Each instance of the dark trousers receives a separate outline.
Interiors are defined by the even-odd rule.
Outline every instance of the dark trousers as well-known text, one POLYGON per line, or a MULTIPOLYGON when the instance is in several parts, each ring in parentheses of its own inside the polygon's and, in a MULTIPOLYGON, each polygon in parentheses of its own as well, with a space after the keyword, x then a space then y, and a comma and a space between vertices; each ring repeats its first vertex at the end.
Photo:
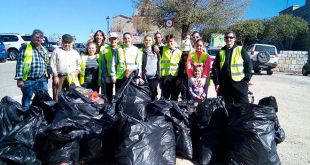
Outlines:
POLYGON ((182 100, 190 100, 191 97, 190 96, 188 88, 188 77, 186 76, 182 78, 181 91, 181 96, 182 100))
POLYGON ((116 81, 115 88, 117 94, 120 88, 124 83, 127 79, 125 78, 121 79, 117 79, 116 81))
POLYGON ((113 85, 115 84, 111 83, 107 83, 105 84, 106 86, 106 90, 105 90, 106 92, 106 96, 109 102, 111 102, 113 97, 113 85))
POLYGON ((157 89, 159 81, 157 78, 150 78, 152 79, 147 78, 148 85, 150 89, 151 93, 151 99, 152 101, 156 100, 156 98, 158 94, 157 89))
POLYGON ((174 76, 163 76, 161 79, 162 96, 166 99, 174 100, 177 101, 178 99, 179 94, 181 89, 181 84, 178 84, 177 86, 176 82, 178 78, 174 76))
POLYGON ((220 87, 218 95, 221 96, 223 96, 225 102, 228 103, 234 103, 232 104, 241 103, 249 103, 248 94, 248 84, 244 81, 240 81, 238 82, 228 83, 224 84, 220 84, 220 87))

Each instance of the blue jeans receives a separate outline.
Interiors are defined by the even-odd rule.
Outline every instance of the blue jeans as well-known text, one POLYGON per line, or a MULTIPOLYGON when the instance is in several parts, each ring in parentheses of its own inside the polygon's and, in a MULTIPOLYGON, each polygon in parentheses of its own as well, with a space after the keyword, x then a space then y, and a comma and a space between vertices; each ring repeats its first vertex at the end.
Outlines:
POLYGON ((42 90, 44 90, 48 91, 47 80, 47 78, 45 77, 40 78, 35 80, 28 80, 24 81, 24 85, 21 89, 23 95, 22 98, 22 105, 25 111, 29 109, 31 100, 34 93, 35 92, 42 90))

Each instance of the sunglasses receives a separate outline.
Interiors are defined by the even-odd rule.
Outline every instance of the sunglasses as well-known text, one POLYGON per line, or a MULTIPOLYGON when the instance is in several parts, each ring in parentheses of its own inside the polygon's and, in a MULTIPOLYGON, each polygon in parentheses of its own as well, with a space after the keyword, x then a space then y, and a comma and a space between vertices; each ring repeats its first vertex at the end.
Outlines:
POLYGON ((236 37, 229 36, 227 36, 223 38, 227 39, 234 39, 236 37))

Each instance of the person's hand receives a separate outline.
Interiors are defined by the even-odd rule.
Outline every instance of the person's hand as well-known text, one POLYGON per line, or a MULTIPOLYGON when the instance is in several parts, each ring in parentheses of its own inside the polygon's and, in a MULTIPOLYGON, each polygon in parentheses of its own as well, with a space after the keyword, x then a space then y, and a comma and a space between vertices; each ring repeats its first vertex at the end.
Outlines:
POLYGON ((248 84, 246 85, 250 86, 255 85, 250 81, 246 83, 248 84))
POLYGON ((79 70, 75 70, 74 72, 74 76, 76 76, 77 77, 79 73, 79 70))
POLYGON ((112 77, 114 78, 111 78, 111 83, 115 84, 116 82, 116 78, 112 77))
POLYGON ((139 85, 143 85, 145 83, 143 79, 141 78, 137 79, 139 80, 139 85))
POLYGON ((215 91, 218 92, 220 87, 220 85, 216 85, 215 87, 215 91))
POLYGON ((53 83, 56 85, 60 84, 59 83, 59 77, 58 76, 54 76, 53 79, 53 83))
POLYGON ((182 81, 181 78, 178 78, 176 81, 176 86, 180 85, 182 81))
POLYGON ((21 88, 24 87, 24 81, 22 80, 17 80, 17 87, 21 88))
POLYGON ((160 50, 158 46, 154 46, 154 52, 159 53, 160 50))

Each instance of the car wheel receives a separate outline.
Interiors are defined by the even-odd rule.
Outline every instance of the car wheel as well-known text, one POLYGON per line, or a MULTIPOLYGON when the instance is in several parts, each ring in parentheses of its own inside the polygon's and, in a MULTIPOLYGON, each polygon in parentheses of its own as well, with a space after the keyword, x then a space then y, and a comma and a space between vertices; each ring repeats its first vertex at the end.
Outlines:
POLYGON ((307 69, 306 71, 306 67, 303 67, 302 70, 302 75, 307 76, 308 74, 307 69))
POLYGON ((18 51, 16 50, 10 50, 8 53, 8 58, 11 60, 16 60, 18 55, 18 51))
POLYGON ((260 74, 261 71, 257 69, 254 69, 254 73, 259 74, 260 74))
POLYGON ((267 52, 259 52, 257 55, 257 61, 262 64, 263 64, 267 63, 270 59, 270 54, 267 52))
POLYGON ((267 70, 267 75, 272 75, 273 73, 274 72, 270 69, 267 70))

